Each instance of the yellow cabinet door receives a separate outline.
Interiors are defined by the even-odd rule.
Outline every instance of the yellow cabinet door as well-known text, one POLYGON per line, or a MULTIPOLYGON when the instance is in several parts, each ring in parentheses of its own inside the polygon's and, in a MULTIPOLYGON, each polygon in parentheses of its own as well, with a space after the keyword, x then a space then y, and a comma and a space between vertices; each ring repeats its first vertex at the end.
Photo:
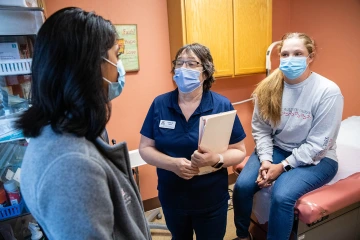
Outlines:
POLYGON ((215 67, 215 77, 233 76, 234 73, 233 34, 232 0, 185 0, 185 13, 186 35, 186 42, 189 43, 197 42, 206 46, 209 48, 213 58, 215 67))
POLYGON ((267 47, 271 44, 272 38, 271 28, 272 22, 272 17, 271 0, 233 0, 234 5, 234 53, 235 75, 240 75, 265 72, 265 59, 267 47))
POLYGON ((216 71, 214 75, 217 77, 232 76, 234 75, 233 31, 232 4, 232 0, 167 0, 168 10, 169 29, 171 58, 173 59, 178 49, 186 44, 197 42, 208 47, 212 55, 216 71))

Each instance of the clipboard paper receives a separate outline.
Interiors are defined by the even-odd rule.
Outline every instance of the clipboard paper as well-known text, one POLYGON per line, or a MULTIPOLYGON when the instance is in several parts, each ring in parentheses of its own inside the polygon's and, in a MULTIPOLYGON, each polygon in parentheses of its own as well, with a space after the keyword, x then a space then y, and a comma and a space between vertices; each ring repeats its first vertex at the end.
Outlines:
MULTIPOLYGON (((198 145, 203 149, 205 149, 215 153, 221 153, 225 152, 228 148, 229 142, 231 135, 236 114, 237 110, 230 111, 204 116, 202 116, 199 121, 199 141, 198 145)), ((199 168, 200 171, 198 175, 202 175, 210 173, 219 170, 210 166, 209 166, 199 168)))

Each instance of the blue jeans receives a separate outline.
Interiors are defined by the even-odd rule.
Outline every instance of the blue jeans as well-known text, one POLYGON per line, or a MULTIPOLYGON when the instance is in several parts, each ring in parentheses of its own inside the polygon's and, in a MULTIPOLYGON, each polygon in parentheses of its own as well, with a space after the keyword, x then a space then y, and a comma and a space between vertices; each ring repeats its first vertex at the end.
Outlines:
POLYGON ((195 231, 196 237, 197 240, 223 240, 226 230, 227 216, 228 204, 227 202, 218 208, 214 210, 207 212, 196 213, 196 211, 189 211, 174 209, 163 208, 163 212, 165 217, 166 223, 167 226, 172 235, 172 240, 192 240, 194 231, 195 231))
MULTIPOLYGON (((287 172, 283 172, 276 180, 272 189, 270 213, 269 215, 267 240, 288 240, 290 236, 292 228, 294 216, 294 207, 296 202, 300 197, 309 192, 322 186, 330 181, 335 175, 338 169, 338 163, 330 158, 324 158, 316 165, 311 165, 298 167, 287 172)), ((253 197, 256 192, 261 190, 255 182, 257 178, 260 165, 260 161, 255 151, 250 157, 244 168, 241 172, 235 184, 233 193, 234 219, 238 237, 243 238, 248 237, 248 230, 250 223, 250 217, 252 210, 253 197)), ((273 157, 273 164, 279 163, 291 154, 291 153, 274 146, 273 157)))

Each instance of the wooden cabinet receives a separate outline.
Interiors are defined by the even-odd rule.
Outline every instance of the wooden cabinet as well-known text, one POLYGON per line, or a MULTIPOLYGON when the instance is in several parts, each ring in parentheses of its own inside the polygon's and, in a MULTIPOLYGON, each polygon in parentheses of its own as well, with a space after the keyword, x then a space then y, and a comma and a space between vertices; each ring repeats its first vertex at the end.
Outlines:
POLYGON ((272 40, 272 23, 271 18, 272 14, 271 5, 271 0, 233 0, 234 6, 234 51, 235 67, 234 71, 235 75, 239 75, 265 72, 265 57, 266 51, 272 40))
POLYGON ((271 42, 271 0, 167 0, 168 10, 170 45, 171 60, 174 60, 177 50, 186 44, 197 42, 209 47, 213 57, 216 71, 215 77, 231 77, 237 75, 265 72, 265 56, 266 50, 271 42))
POLYGON ((231 76, 233 73, 233 61, 234 57, 233 44, 233 38, 227 36, 233 36, 232 1, 216 0, 185 0, 185 13, 186 35, 186 43, 190 43, 197 42, 209 47, 215 63, 216 73, 217 76, 231 76))

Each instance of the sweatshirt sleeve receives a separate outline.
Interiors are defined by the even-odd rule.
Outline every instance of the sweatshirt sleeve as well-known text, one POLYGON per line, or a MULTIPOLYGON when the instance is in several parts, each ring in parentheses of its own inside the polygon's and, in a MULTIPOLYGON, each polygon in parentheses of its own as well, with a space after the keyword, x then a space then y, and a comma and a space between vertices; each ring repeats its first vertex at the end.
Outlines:
POLYGON ((255 100, 255 105, 252 120, 252 134, 255 141, 256 149, 257 154, 260 160, 260 162, 267 160, 272 162, 273 148, 272 128, 270 124, 266 122, 261 118, 256 101, 255 100))
POLYGON ((316 161, 322 159, 326 154, 329 148, 333 146, 339 131, 340 126, 342 118, 343 104, 344 103, 342 94, 337 94, 337 95, 328 97, 322 100, 319 105, 314 116, 312 127, 305 142, 298 148, 293 149, 292 154, 286 159, 292 167, 297 167, 299 166, 312 164, 316 161))
POLYGON ((106 174, 104 170, 99 164, 94 161, 90 161, 87 156, 79 153, 69 153, 61 157, 46 169, 37 188, 37 208, 46 218, 45 230, 49 235, 49 239, 59 240, 68 239, 76 240, 85 239, 99 239, 108 240, 113 239, 114 211, 106 174))

